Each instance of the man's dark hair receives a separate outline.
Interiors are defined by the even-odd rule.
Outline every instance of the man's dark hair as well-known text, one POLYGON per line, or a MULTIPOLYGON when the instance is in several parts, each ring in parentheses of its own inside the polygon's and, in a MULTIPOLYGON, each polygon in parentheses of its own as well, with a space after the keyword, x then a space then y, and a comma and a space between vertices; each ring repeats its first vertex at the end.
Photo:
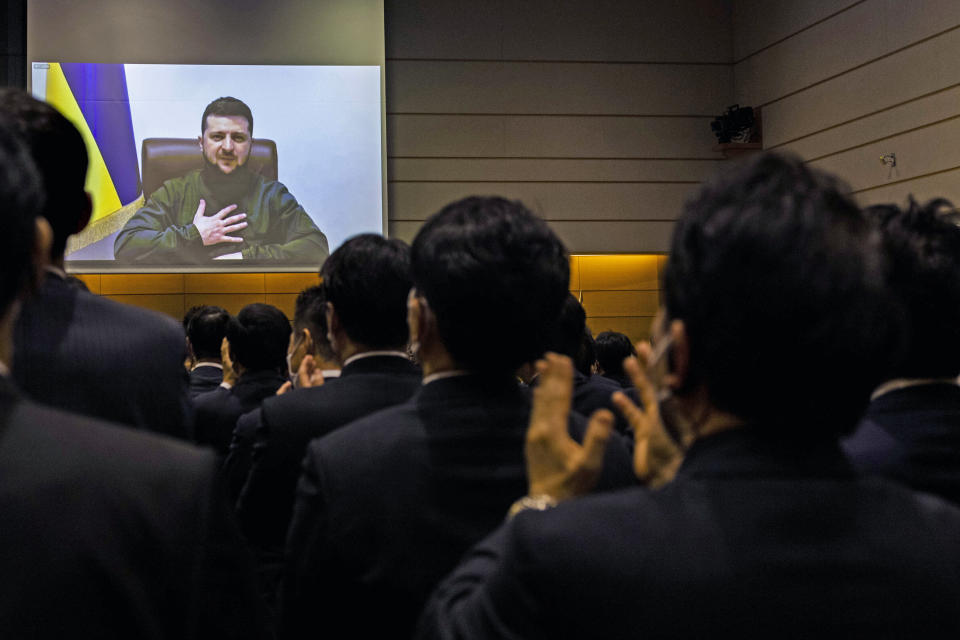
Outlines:
POLYGON ((459 365, 475 371, 494 373, 508 373, 543 354, 554 331, 554 324, 569 287, 569 259, 563 244, 544 222, 529 211, 522 203, 497 197, 470 197, 450 204, 426 221, 414 240, 411 254, 414 285, 435 314, 441 341, 459 365))
POLYGON ((867 215, 880 225, 886 254, 890 264, 889 285, 895 297, 899 299, 906 313, 905 348, 902 359, 891 373, 892 378, 927 378, 956 377, 960 370, 960 226, 960 213, 945 199, 934 199, 921 206, 911 197, 905 210, 893 205, 878 205, 867 209, 867 215))
POLYGON ((227 96, 229 97, 221 97, 208 104, 203 113, 201 123, 201 136, 207 127, 207 116, 211 115, 220 116, 239 116, 247 119, 249 127, 249 132, 252 137, 254 121, 251 110, 244 102, 236 98, 227 96))
POLYGON ((689 339, 692 383, 704 383, 714 406, 763 427, 779 429, 779 434, 834 436, 853 428, 873 389, 887 374, 898 328, 896 308, 885 291, 885 271, 879 235, 836 179, 807 166, 797 158, 774 154, 762 154, 707 182, 687 205, 676 226, 664 279, 666 320, 683 319, 689 339))
POLYGON ((220 359, 222 339, 226 336, 227 327, 230 321, 230 315, 226 310, 218 306, 203 306, 192 317, 187 328, 187 336, 194 354, 195 358, 213 358, 220 359))
POLYGON ((236 316, 231 318, 227 326, 226 336, 230 345, 231 357, 249 372, 268 370, 279 370, 286 371, 286 356, 291 330, 290 322, 281 310, 271 305, 260 303, 254 303, 243 307, 236 316))
POLYGON ((88 159, 85 143, 78 129, 51 105, 36 99, 23 90, 11 88, 0 88, 0 111, 6 115, 10 124, 28 147, 41 178, 46 198, 45 204, 40 214, 48 220, 54 232, 51 257, 56 260, 64 253, 68 237, 77 232, 81 217, 89 208, 85 187, 88 159))
POLYGON ((316 285, 302 290, 296 299, 293 326, 295 331, 306 329, 310 332, 317 355, 327 360, 331 360, 335 355, 332 350, 327 336, 328 330, 325 311, 326 299, 323 285, 316 285))
POLYGON ((605 331, 598 334, 595 338, 596 359, 604 375, 622 377, 626 375, 623 369, 623 362, 626 358, 637 355, 635 349, 628 336, 619 332, 605 331))
POLYGON ((568 293, 564 300, 554 326, 554 332, 547 346, 547 350, 566 355, 573 360, 575 368, 582 373, 589 376, 595 360, 595 353, 593 337, 586 323, 586 312, 581 303, 572 293, 568 293))
POLYGON ((182 319, 182 324, 185 334, 188 333, 189 325, 190 321, 202 310, 209 305, 195 305, 189 308, 182 319))
POLYGON ((360 234, 349 239, 328 257, 320 271, 326 301, 332 304, 348 337, 354 342, 370 349, 403 349, 408 341, 408 331, 406 319, 406 300, 411 287, 410 266, 410 247, 398 239, 387 239, 377 234, 360 234))
POLYGON ((14 302, 33 282, 34 267, 31 254, 35 244, 36 218, 41 212, 44 199, 44 192, 39 174, 27 148, 15 133, 15 125, 0 112, 0 213, 2 217, 3 231, 0 235, 0 314, 6 314, 14 302))

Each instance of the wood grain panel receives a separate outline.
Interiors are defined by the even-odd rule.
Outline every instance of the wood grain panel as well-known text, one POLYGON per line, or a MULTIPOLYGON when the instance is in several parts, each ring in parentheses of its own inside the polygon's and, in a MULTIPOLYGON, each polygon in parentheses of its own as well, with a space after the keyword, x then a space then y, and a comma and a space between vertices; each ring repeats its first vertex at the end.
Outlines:
POLYGON ((582 291, 582 303, 587 312, 587 316, 620 317, 646 315, 654 315, 659 307, 658 291, 582 291))
POLYGON ((734 59, 739 60, 761 49, 790 36, 807 27, 863 0, 804 0, 800 3, 796 0, 736 0, 733 4, 732 19, 734 37, 733 41, 734 59))
POLYGON ((185 291, 190 294, 195 293, 256 293, 263 294, 265 290, 264 273, 191 273, 185 275, 185 291))
POLYGON ((101 293, 106 295, 127 294, 171 294, 184 292, 184 276, 180 274, 138 274, 106 273, 100 275, 101 285, 101 293))
POLYGON ((177 294, 113 294, 104 296, 115 301, 167 314, 179 321, 183 318, 186 309, 183 293, 177 294))
POLYGON ((388 58, 434 58, 487 59, 500 58, 502 51, 502 32, 504 0, 487 0, 480 2, 469 0, 420 0, 413 2, 398 0, 389 0, 384 3, 384 16, 386 44, 386 54, 388 58))
MULTIPOLYGON (((585 222, 551 221, 550 226, 558 235, 571 253, 633 253, 664 252, 668 250, 674 222, 633 221, 629 222, 585 222)), ((422 224, 422 221, 390 221, 389 228, 390 237, 396 237, 407 242, 411 242, 422 224)))
POLYGON ((214 305, 222 307, 232 314, 238 313, 244 306, 254 303, 265 303, 265 294, 261 293, 257 294, 253 293, 186 293, 184 297, 185 308, 189 308, 196 305, 214 305))
POLYGON ((573 292, 579 291, 580 287, 580 260, 579 256, 570 256, 570 284, 569 289, 573 292))
POLYGON ((264 289, 267 294, 278 293, 289 293, 296 294, 309 287, 320 284, 320 279, 317 273, 264 273, 264 289))
POLYGON ((265 303, 275 306, 285 313, 288 319, 292 322, 294 316, 297 294, 285 293, 265 293, 265 303))
POLYGON ((510 59, 600 60, 666 62, 729 62, 732 42, 730 3, 719 0, 672 0, 668 2, 635 2, 619 0, 595 0, 588 2, 566 2, 559 5, 555 0, 527 0, 509 4, 509 13, 503 23, 503 57, 510 59))
POLYGON ((957 117, 960 103, 960 87, 952 87, 924 97, 869 115, 859 118, 847 123, 834 126, 824 131, 773 147, 768 147, 793 152, 807 159, 819 158, 825 155, 888 138, 910 129, 928 125, 952 117, 957 117))
POLYGON ((903 103, 960 83, 960 65, 955 63, 960 57, 960 29, 933 39, 803 91, 786 99, 764 107, 764 145, 773 146, 882 109, 903 103))
POLYGON ((631 317, 587 317, 587 325, 593 336, 603 331, 615 331, 626 334, 634 342, 650 339, 650 330, 653 320, 653 316, 635 316, 631 317))
POLYGON ((585 291, 620 290, 657 290, 659 286, 656 255, 619 255, 615 256, 580 256, 580 286, 585 291))
POLYGON ((664 117, 558 116, 536 115, 517 116, 497 115, 394 115, 388 116, 388 147, 390 156, 478 157, 643 158, 722 158, 712 149, 716 142, 710 128, 711 117, 664 117))
POLYGON ((888 203, 904 204, 908 195, 913 195, 920 203, 936 197, 944 197, 960 205, 960 167, 940 173, 864 191, 857 193, 856 198, 861 205, 888 203))
POLYGON ((607 114, 652 115, 674 114, 714 116, 730 104, 732 96, 732 69, 725 66, 547 63, 432 61, 394 61, 387 63, 386 80, 391 113, 440 113, 455 114, 478 113, 517 114, 607 114))
POLYGON ((846 180, 855 192, 898 181, 909 180, 951 167, 960 167, 960 147, 950 144, 943 144, 943 140, 960 140, 960 117, 892 137, 886 140, 827 157, 810 164, 824 170, 837 174, 846 180), (882 154, 896 152, 897 166, 892 168, 883 165, 879 160, 882 154))
POLYGON ((395 158, 388 161, 388 174, 392 182, 409 181, 455 181, 459 182, 527 180, 542 181, 666 181, 700 182, 706 179, 722 166, 722 160, 629 160, 607 159, 539 159, 527 158, 517 159, 503 158, 491 159, 469 158, 395 158))
POLYGON ((549 220, 674 220, 680 213, 684 202, 698 188, 696 184, 595 183, 390 183, 389 190, 392 219, 396 221, 423 220, 450 202, 471 195, 499 195, 512 199, 519 199, 530 209, 549 220))

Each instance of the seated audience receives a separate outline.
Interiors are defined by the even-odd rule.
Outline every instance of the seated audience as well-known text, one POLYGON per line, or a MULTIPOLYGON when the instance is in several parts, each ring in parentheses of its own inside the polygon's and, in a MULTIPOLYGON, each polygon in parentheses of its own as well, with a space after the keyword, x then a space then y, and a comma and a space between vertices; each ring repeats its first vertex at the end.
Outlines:
MULTIPOLYGON (((956 637, 960 632, 960 509, 931 496, 916 493, 891 482, 858 476, 841 452, 837 437, 855 427, 873 389, 886 373, 898 323, 884 288, 884 269, 877 234, 839 183, 794 159, 770 154, 760 156, 705 184, 677 222, 664 280, 665 307, 655 327, 652 366, 660 397, 633 360, 627 368, 646 401, 642 412, 618 393, 616 405, 628 415, 637 438, 637 471, 647 479, 661 474, 658 413, 689 449, 675 478, 655 491, 640 488, 548 506, 580 494, 597 458, 594 447, 579 448, 564 432, 573 374, 569 360, 552 354, 546 361, 526 447, 532 493, 514 510, 526 509, 475 548, 434 593, 421 621, 419 638, 568 638, 707 637, 718 634, 757 637, 956 637)), ((610 420, 602 411, 591 422, 610 420)))
MULTIPOLYGON (((36 288, 56 234, 41 214, 45 193, 28 151, 15 141, 5 114, 0 114, 0 214, 4 227, 0 239, 0 423, 0 560, 0 633, 6 638, 145 638, 166 639, 265 638, 250 567, 236 527, 216 485, 216 457, 178 441, 47 408, 22 397, 9 375, 13 345, 10 337, 18 305, 26 290, 36 288)), ((55 193, 61 186, 47 187, 45 191, 55 193)), ((168 327, 151 319, 153 326, 168 327)))
POLYGON ((892 205, 872 207, 867 211, 880 225, 891 266, 889 286, 902 303, 907 315, 904 356, 893 371, 891 378, 875 390, 864 418, 855 434, 843 443, 846 453, 860 470, 892 478, 916 489, 939 495, 960 505, 960 389, 957 378, 960 373, 960 214, 944 200, 935 200, 921 206, 911 199, 906 211, 892 205))
POLYGON ((0 109, 27 144, 44 183, 47 200, 41 213, 52 225, 54 236, 44 281, 35 296, 24 302, 14 334, 15 352, 14 377, 21 389, 36 401, 62 409, 180 437, 188 438, 190 412, 186 373, 183 368, 185 353, 184 335, 178 324, 166 316, 99 297, 69 284, 64 269, 64 255, 68 237, 84 229, 92 212, 91 198, 84 190, 87 167, 86 147, 78 130, 52 106, 34 99, 21 89, 0 89, 0 109))
POLYGON ((232 433, 239 417, 243 414, 256 408, 266 398, 274 395, 286 380, 283 373, 286 369, 286 350, 291 330, 290 324, 283 312, 271 305, 256 303, 245 306, 227 325, 226 334, 230 364, 237 378, 233 384, 226 382, 213 391, 198 396, 194 401, 197 443, 211 446, 222 455, 226 455, 232 433))
MULTIPOLYGON (((329 637, 400 638, 410 635, 423 602, 436 582, 454 566, 461 554, 500 523, 507 507, 526 487, 522 450, 530 406, 528 393, 517 385, 514 370, 543 353, 549 331, 567 294, 569 268, 567 252, 550 228, 519 203, 497 198, 470 198, 450 204, 424 223, 411 248, 412 289, 407 302, 410 336, 423 368, 423 386, 408 402, 365 417, 312 442, 308 448, 289 535, 281 615, 282 636, 313 637, 319 623, 329 637)), ((607 473, 600 486, 620 486, 634 482, 623 442, 616 435, 607 448, 607 473)), ((584 437, 584 422, 574 420, 571 427, 578 438, 584 437)), ((328 291, 332 314, 338 310, 334 292, 328 291)), ((338 337, 336 317, 331 316, 331 331, 338 337)))
POLYGON ((221 359, 221 348, 230 316, 226 310, 217 306, 202 306, 193 313, 187 327, 187 340, 188 352, 193 363, 189 375, 189 390, 192 400, 201 394, 216 390, 223 381, 223 365, 221 359))
POLYGON ((632 383, 622 368, 624 360, 632 356, 637 356, 636 351, 628 336, 622 333, 610 331, 605 331, 598 334, 595 339, 595 349, 599 374, 614 381, 623 388, 632 388, 632 383))

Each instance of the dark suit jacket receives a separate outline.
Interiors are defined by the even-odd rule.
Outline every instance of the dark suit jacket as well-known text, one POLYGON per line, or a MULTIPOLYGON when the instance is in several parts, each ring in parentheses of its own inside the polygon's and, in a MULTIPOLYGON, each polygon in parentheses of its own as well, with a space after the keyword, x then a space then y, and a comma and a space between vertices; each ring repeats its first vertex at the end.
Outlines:
POLYGON ((214 366, 207 364, 200 364, 189 372, 189 393, 192 400, 201 394, 216 390, 223 381, 223 370, 219 367, 214 366))
POLYGON ((633 489, 575 500, 543 513, 523 512, 473 550, 432 596, 421 620, 419 638, 554 638, 859 637, 863 638, 960 637, 960 510, 930 495, 913 493, 885 480, 857 478, 836 445, 773 444, 742 429, 709 437, 692 446, 675 481, 656 491, 633 489))
MULTIPOLYGON (((408 402, 368 416, 309 444, 287 547, 288 564, 281 606, 283 636, 310 637, 319 619, 326 637, 408 638, 427 594, 467 549, 500 524, 513 501, 527 493, 524 447, 531 397, 510 376, 495 380, 473 375, 441 379, 426 385, 408 402)), ((614 434, 607 452, 603 487, 634 484, 631 462, 621 439, 614 434)), ((582 419, 571 425, 574 437, 582 437, 584 426, 582 419)))
POLYGON ((897 480, 915 489, 937 494, 960 506, 960 388, 955 384, 928 384, 895 390, 880 396, 870 403, 865 416, 854 435, 844 442, 844 449, 856 467, 865 472, 877 474, 897 480))
MULTIPOLYGON (((381 409, 401 403, 411 397, 420 387, 421 371, 406 358, 397 356, 372 356, 352 361, 343 368, 340 377, 329 380, 319 387, 297 390, 264 401, 261 409, 241 418, 241 422, 253 422, 254 443, 250 470, 237 504, 241 525, 249 540, 261 547, 283 547, 292 512, 297 482, 306 448, 310 440, 325 435, 337 428, 381 409)), ((236 436, 239 440, 251 431, 247 424, 238 427, 236 436)))
POLYGON ((234 429, 240 416, 258 407, 263 400, 274 395, 279 388, 286 382, 286 378, 273 369, 244 373, 231 388, 219 387, 213 391, 200 395, 194 400, 195 418, 195 439, 198 444, 211 446, 222 455, 226 455, 234 429))
POLYGON ((216 481, 216 462, 212 453, 193 448, 184 443, 43 407, 19 398, 8 381, 0 379, 0 559, 0 635, 6 638, 261 638, 262 625, 250 561, 216 481))
POLYGON ((190 404, 187 389, 187 374, 183 366, 186 350, 182 326, 174 320, 160 314, 115 302, 72 287, 56 275, 49 273, 37 294, 24 303, 15 329, 13 375, 20 388, 37 402, 66 410, 184 438, 189 437, 190 404))

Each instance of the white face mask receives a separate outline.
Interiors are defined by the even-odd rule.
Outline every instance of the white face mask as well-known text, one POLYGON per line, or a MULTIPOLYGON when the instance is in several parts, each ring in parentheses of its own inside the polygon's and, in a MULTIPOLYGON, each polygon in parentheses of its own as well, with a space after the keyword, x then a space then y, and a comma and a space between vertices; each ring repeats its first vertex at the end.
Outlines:
POLYGON ((302 337, 296 341, 286 356, 286 360, 288 368, 288 373, 292 382, 296 385, 297 371, 293 369, 292 358, 303 341, 302 337))
POLYGON ((681 450, 686 450, 685 435, 689 435, 688 427, 681 416, 677 399, 673 394, 672 389, 663 383, 663 360, 667 359, 666 371, 670 372, 672 368, 670 361, 673 341, 670 335, 659 341, 652 355, 648 368, 648 373, 655 389, 660 417, 665 431, 668 435, 681 450))

